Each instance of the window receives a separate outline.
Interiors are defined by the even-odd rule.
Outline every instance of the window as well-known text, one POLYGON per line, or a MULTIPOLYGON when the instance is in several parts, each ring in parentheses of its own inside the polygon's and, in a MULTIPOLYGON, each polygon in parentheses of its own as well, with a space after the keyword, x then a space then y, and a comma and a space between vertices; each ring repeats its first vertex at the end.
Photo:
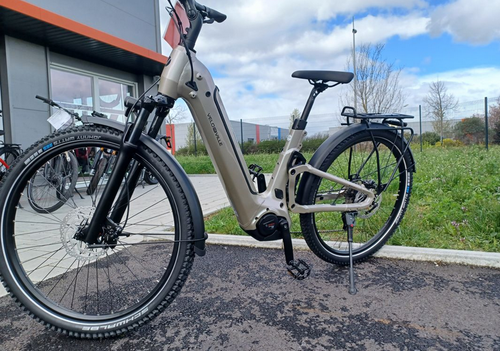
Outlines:
POLYGON ((63 69, 52 67, 50 71, 51 77, 51 94, 52 99, 67 108, 76 111, 82 116, 91 114, 94 110, 105 114, 111 119, 117 120, 121 122, 126 122, 124 106, 124 100, 126 96, 134 96, 136 91, 136 84, 129 82, 124 82, 106 77, 102 77, 91 73, 70 71, 63 69))
POLYGON ((125 113, 124 107, 124 103, 125 97, 133 95, 133 88, 131 85, 127 85, 106 80, 102 79, 99 79, 99 100, 100 112, 107 114, 110 119, 119 120, 124 123, 125 121, 124 113, 125 113))

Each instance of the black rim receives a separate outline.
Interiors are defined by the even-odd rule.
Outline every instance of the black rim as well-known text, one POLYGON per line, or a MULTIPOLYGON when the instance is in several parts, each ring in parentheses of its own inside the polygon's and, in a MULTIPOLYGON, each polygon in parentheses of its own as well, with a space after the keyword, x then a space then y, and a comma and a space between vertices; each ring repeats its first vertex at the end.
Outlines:
MULTIPOLYGON (((394 178, 386 191, 381 192, 381 201, 380 207, 376 207, 358 214, 354 231, 354 244, 353 255, 359 255, 372 248, 394 230, 398 214, 405 196, 407 176, 405 163, 404 159, 400 164, 394 178), (394 202, 395 191, 397 191, 397 197, 394 202)), ((328 167, 327 172, 346 179, 357 180, 358 184, 368 180, 373 180, 377 183, 376 161, 377 157, 373 147, 373 143, 370 135, 366 134, 361 138, 356 138, 343 149, 328 167), (357 154, 365 156, 358 159, 357 154), (370 153, 368 146, 372 148, 370 153)), ((319 241, 325 249, 334 254, 347 257, 347 233, 343 228, 341 213, 316 213, 311 215, 311 222, 316 233, 319 241), (336 216, 334 220, 318 226, 322 218, 326 218, 336 216), (332 247, 329 242, 335 242, 338 248, 332 247)), ((379 144, 380 160, 380 167, 382 171, 382 182, 390 180, 394 169, 398 166, 398 160, 401 153, 394 141, 381 136, 375 135, 376 140, 379 144)), ((347 190, 338 184, 319 179, 316 184, 316 192, 312 198, 312 202, 326 203, 320 200, 321 190, 325 190, 325 185, 331 187, 325 194, 347 190)), ((337 204, 347 202, 346 197, 354 202, 362 200, 358 194, 352 193, 351 196, 345 195, 327 202, 337 204)), ((376 188, 377 184, 371 185, 376 188)))

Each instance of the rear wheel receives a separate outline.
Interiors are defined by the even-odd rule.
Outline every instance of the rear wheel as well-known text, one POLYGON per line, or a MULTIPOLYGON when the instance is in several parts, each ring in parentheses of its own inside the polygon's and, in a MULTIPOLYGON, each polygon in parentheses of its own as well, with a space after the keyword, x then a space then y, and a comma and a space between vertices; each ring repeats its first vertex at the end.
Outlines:
MULTIPOLYGON (((4 284, 19 304, 36 319, 60 332, 82 338, 98 338, 118 335, 144 324, 156 316, 173 301, 186 280, 194 258, 192 217, 183 189, 173 174, 159 157, 143 145, 139 146, 132 160, 152 173, 158 181, 157 185, 135 188, 126 203, 125 213, 120 223, 107 223, 99 234, 97 244, 91 247, 84 242, 85 231, 103 192, 97 191, 84 199, 76 197, 49 215, 36 212, 26 205, 25 187, 41 167, 65 152, 81 148, 106 148, 118 152, 123 133, 113 129, 85 126, 60 132, 40 142, 21 156, 20 161, 8 174, 0 190, 1 240, 0 270, 4 284), (37 155, 39 149, 46 150, 37 155)), ((79 183, 83 188, 88 187, 89 176, 81 175, 79 183)), ((128 181, 126 177, 120 189, 124 188, 128 181)))
MULTIPOLYGON (((319 169, 364 186, 374 192, 375 200, 370 208, 357 213, 353 236, 354 242, 353 259, 357 262, 368 257, 381 248, 394 232, 403 217, 409 202, 412 183, 411 160, 407 151, 402 158, 401 140, 395 133, 383 130, 372 130, 374 140, 368 131, 363 131, 353 135, 338 144, 323 161, 319 169)), ((347 242, 347 232, 344 227, 343 214, 339 212, 319 212, 308 214, 300 214, 301 226, 305 240, 312 251, 319 257, 328 262, 344 265, 350 263, 347 242)), ((305 199, 304 205, 319 204, 331 204, 335 205, 362 202, 367 196, 326 179, 314 177, 305 199)))

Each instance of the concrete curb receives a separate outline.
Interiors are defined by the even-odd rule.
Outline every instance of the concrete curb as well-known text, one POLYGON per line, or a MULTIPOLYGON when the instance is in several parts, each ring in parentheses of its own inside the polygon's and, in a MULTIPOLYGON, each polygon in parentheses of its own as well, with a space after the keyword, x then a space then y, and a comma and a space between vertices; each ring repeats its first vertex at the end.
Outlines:
MULTIPOLYGON (((500 253, 494 253, 474 251, 451 250, 395 246, 385 245, 382 249, 377 252, 374 257, 420 261, 426 261, 459 264, 485 267, 500 268, 500 253)), ((282 249, 282 241, 260 242, 248 236, 243 236, 219 234, 209 234, 207 242, 209 244, 252 247, 259 248, 282 249)), ((292 239, 295 250, 310 250, 303 239, 292 239)))

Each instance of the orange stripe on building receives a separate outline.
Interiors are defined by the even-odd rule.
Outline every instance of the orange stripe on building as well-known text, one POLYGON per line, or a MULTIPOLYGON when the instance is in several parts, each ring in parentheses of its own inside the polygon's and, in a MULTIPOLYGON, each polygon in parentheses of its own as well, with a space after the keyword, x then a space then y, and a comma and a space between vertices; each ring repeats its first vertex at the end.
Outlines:
POLYGON ((0 0, 0 6, 4 7, 11 10, 67 30, 87 37, 101 42, 130 52, 161 63, 167 63, 167 57, 153 51, 103 32, 67 18, 20 0, 0 0))

